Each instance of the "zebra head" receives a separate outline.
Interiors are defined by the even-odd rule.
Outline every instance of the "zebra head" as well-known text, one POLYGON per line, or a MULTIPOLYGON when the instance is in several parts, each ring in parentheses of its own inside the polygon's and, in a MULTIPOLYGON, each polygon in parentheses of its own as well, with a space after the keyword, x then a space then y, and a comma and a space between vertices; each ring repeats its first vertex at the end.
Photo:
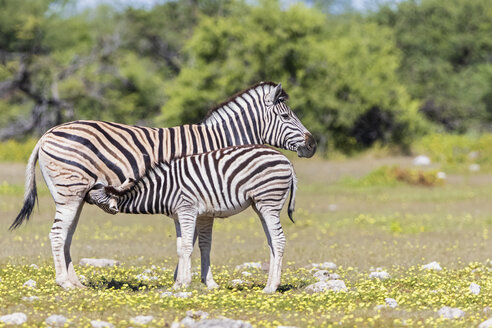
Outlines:
POLYGON ((280 83, 272 87, 269 91, 265 91, 264 97, 265 109, 265 127, 262 133, 264 142, 271 145, 297 152, 298 156, 308 158, 313 156, 316 150, 316 141, 310 132, 306 129, 298 118, 285 102, 288 98, 287 94, 283 90, 280 83))

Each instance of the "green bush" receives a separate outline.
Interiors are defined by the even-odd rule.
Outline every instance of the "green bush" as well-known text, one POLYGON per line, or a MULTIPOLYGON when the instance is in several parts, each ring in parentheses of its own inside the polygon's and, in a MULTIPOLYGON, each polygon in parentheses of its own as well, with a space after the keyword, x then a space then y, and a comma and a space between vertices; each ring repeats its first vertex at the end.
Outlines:
POLYGON ((300 4, 282 10, 276 1, 260 1, 260 5, 247 7, 235 11, 226 17, 203 17, 193 35, 184 45, 188 59, 179 74, 165 90, 168 100, 162 108, 161 122, 166 126, 199 121, 211 106, 240 90, 259 81, 270 80, 281 82, 290 95, 289 104, 299 115, 304 124, 317 138, 320 151, 336 149, 348 153, 371 146, 376 143, 407 146, 419 135, 426 130, 426 124, 418 112, 419 102, 409 96, 397 73, 401 60, 401 54, 398 49, 391 29, 359 20, 338 20, 300 4))
POLYGON ((13 140, 10 140, 0 143, 0 162, 27 162, 31 153, 32 153, 33 149, 37 142, 37 139, 29 139, 26 141, 21 142, 13 140))
POLYGON ((478 164, 483 169, 492 169, 492 134, 472 135, 459 135, 434 133, 426 136, 414 144, 413 148, 414 152, 422 153, 428 155, 434 163, 441 164, 443 169, 455 171, 459 171, 468 170, 469 166, 473 164, 478 164))
POLYGON ((419 186, 425 186, 429 187, 442 185, 445 181, 438 177, 438 172, 434 170, 426 170, 401 168, 397 166, 382 166, 360 179, 346 178, 343 183, 353 186, 360 187, 383 186, 395 186, 401 184, 407 184, 419 186))

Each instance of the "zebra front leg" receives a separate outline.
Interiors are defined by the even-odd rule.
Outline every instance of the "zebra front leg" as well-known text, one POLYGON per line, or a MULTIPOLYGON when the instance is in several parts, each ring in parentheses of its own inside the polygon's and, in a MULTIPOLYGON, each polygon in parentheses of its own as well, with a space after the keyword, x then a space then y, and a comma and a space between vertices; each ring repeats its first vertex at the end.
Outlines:
POLYGON ((285 245, 285 237, 280 223, 279 214, 277 211, 274 212, 258 209, 264 230, 269 244, 271 255, 269 275, 266 286, 262 291, 266 293, 271 293, 275 292, 280 284, 282 262, 285 245))
POLYGON ((191 211, 178 214, 178 217, 180 230, 178 239, 181 239, 177 246, 179 260, 178 261, 178 268, 174 288, 177 289, 182 287, 186 287, 190 284, 192 279, 191 270, 191 256, 193 248, 193 242, 196 224, 196 214, 191 211))
POLYGON ((70 248, 73 234, 77 225, 83 203, 82 199, 74 201, 67 204, 57 203, 56 208, 56 213, 53 226, 49 235, 54 260, 57 284, 66 289, 78 287, 84 287, 80 282, 74 270, 70 254, 70 248))
POLYGON ((210 264, 210 255, 212 239, 212 230, 214 221, 214 217, 202 217, 197 219, 197 227, 199 239, 199 245, 201 256, 201 281, 206 284, 207 288, 212 289, 217 288, 220 286, 214 281, 213 277, 210 264))
MULTIPOLYGON (((175 225, 177 239, 177 243, 178 255, 181 251, 182 239, 181 232, 181 228, 179 222, 179 220, 175 219, 174 221, 175 225)), ((180 263, 178 258, 178 262, 175 268, 174 275, 174 281, 176 281, 177 276, 180 263)), ((193 239, 193 248, 195 244, 198 236, 196 229, 195 230, 195 231, 193 239)))

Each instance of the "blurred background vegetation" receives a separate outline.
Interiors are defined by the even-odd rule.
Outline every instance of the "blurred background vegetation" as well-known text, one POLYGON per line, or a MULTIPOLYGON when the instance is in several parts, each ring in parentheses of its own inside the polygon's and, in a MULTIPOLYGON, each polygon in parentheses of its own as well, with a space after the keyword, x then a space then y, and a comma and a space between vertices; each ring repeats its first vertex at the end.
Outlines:
POLYGON ((290 96, 289 104, 318 139, 321 153, 337 152, 352 154, 373 146, 386 146, 406 152, 413 148, 438 154, 442 144, 454 155, 456 145, 463 148, 464 158, 479 145, 490 145, 492 138, 482 136, 492 129, 492 2, 488 0, 420 0, 367 2, 363 9, 354 7, 352 1, 203 0, 163 1, 147 6, 102 3, 84 7, 71 0, 0 0, 0 136, 1 144, 0 159, 17 152, 15 159, 25 157, 23 149, 32 149, 32 141, 25 141, 39 136, 52 126, 75 119, 107 120, 139 125, 166 126, 198 122, 210 108, 240 90, 260 81, 281 82, 290 96), (443 132, 453 135, 448 138, 438 137, 443 132))

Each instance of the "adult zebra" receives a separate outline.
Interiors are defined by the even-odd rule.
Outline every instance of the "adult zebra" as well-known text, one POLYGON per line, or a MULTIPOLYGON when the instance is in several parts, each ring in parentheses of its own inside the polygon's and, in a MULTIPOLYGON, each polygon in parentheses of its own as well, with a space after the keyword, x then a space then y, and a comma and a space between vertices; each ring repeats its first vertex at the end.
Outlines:
MULTIPOLYGON (((31 155, 26 168, 26 188, 23 207, 10 228, 14 229, 30 218, 36 199, 35 165, 38 158, 43 176, 56 205, 56 213, 50 236, 52 251, 54 259, 57 283, 64 288, 83 287, 75 272, 70 254, 70 246, 86 196, 97 184, 119 186, 129 179, 137 179, 157 163, 166 162, 174 158, 231 146, 247 144, 268 144, 297 152, 300 157, 311 157, 315 152, 316 144, 312 136, 286 104, 287 95, 279 84, 269 82, 257 84, 239 93, 211 110, 200 124, 186 125, 170 128, 151 128, 96 121, 76 121, 60 125, 49 130, 40 138, 31 155)), ((207 236, 211 234, 212 224, 200 228, 199 235, 207 236)), ((203 254, 202 262, 210 262, 205 259, 210 254, 203 254)), ((215 286, 212 278, 207 286, 215 286)), ((206 283, 207 277, 201 277, 206 283)), ((107 204, 97 204, 103 207, 107 204)))
MULTIPOLYGON (((189 285, 191 281, 191 255, 195 239, 194 235, 195 227, 206 224, 215 217, 223 218, 239 213, 251 205, 260 217, 270 248, 270 267, 268 279, 264 292, 269 293, 275 292, 280 283, 281 266, 285 244, 285 238, 280 221, 280 212, 290 191, 291 195, 288 208, 288 213, 291 220, 295 202, 296 178, 293 166, 287 158, 278 151, 264 145, 245 145, 225 148, 205 153, 186 156, 172 160, 168 163, 160 163, 135 182, 129 183, 123 187, 103 186, 101 194, 114 202, 114 208, 120 212, 146 214, 164 214, 179 222, 181 228, 178 232, 178 252, 179 260, 175 288, 189 285)), ((207 240, 207 248, 211 247, 211 240, 207 240)))

